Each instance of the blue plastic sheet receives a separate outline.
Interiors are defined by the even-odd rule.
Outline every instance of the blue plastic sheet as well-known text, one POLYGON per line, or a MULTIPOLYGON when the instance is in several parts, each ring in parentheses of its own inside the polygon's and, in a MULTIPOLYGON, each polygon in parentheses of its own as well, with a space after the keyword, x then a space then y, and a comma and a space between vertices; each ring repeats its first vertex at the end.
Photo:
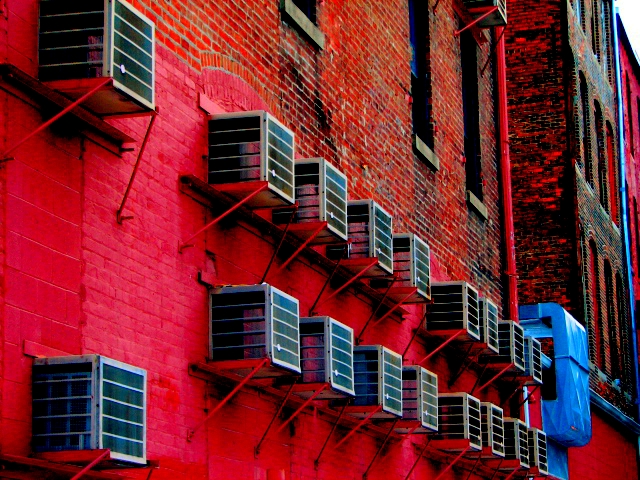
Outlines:
POLYGON ((592 430, 590 408, 588 343, 586 331, 582 325, 557 303, 542 303, 540 304, 520 307, 520 322, 525 330, 525 335, 537 338, 553 338, 554 346, 554 365, 556 372, 556 380, 557 400, 542 400, 542 412, 543 428, 549 438, 567 447, 584 446, 591 440, 592 430))

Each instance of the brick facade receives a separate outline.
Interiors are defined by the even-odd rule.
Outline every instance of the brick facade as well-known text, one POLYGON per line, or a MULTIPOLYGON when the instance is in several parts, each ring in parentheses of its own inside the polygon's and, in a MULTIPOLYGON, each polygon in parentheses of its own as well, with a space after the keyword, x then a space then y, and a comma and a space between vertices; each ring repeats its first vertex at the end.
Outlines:
MULTIPOLYGON (((147 457, 160 463, 152 478, 250 478, 259 479, 360 478, 376 454, 390 424, 366 425, 337 452, 330 448, 357 423, 343 418, 316 470, 314 464, 337 419, 338 410, 316 401, 281 433, 271 432, 257 457, 254 450, 283 401, 284 389, 252 385, 243 389, 187 442, 187 436, 235 385, 218 377, 206 381, 189 374, 189 364, 207 361, 209 340, 208 289, 198 278, 213 284, 253 284, 261 281, 281 237, 266 212, 242 210, 194 238, 194 246, 178 253, 178 246, 225 209, 217 202, 196 201, 179 180, 184 173, 206 179, 207 113, 265 109, 294 131, 298 158, 323 156, 349 177, 349 199, 373 198, 393 214, 394 232, 415 232, 432 247, 433 280, 467 280, 502 310, 504 293, 492 50, 491 41, 478 46, 480 122, 485 220, 466 204, 459 42, 453 32, 461 26, 459 2, 443 2, 429 12, 433 92, 434 150, 441 167, 436 173, 414 153, 412 144, 409 31, 407 2, 318 2, 317 23, 326 40, 321 51, 280 15, 277 2, 136 2, 132 4, 156 24, 156 117, 122 214, 131 217, 118 224, 115 212, 123 201, 151 116, 105 120, 134 139, 132 151, 121 150, 114 138, 66 117, 24 143, 0 169, 2 220, 0 250, 1 365, 0 454, 27 456, 31 454, 31 365, 35 356, 97 353, 147 370, 148 377, 147 457)), ((38 1, 7 0, 1 19, 3 60, 37 79, 38 1)), ((430 447, 420 461, 427 438, 393 436, 367 478, 403 479, 415 464, 414 476, 437 476, 456 456, 430 447)), ((278 275, 275 270, 286 258, 281 252, 265 280, 300 300, 300 311, 306 316, 330 274, 333 264, 309 248, 278 275)), ((425 314, 425 305, 407 307, 364 333, 363 344, 382 344, 404 355, 406 365, 420 361, 438 343, 413 335, 425 314)), ((6 149, 38 127, 51 112, 30 94, 5 78, 0 91, 2 144, 6 149)), ((377 309, 377 298, 356 285, 323 306, 320 313, 333 316, 360 333, 377 309)), ((469 391, 480 382, 477 372, 460 364, 464 350, 454 346, 424 363, 438 374, 441 391, 469 391)), ((454 470, 472 478, 492 476, 493 470, 471 458, 458 461, 454 470)), ((498 381, 476 395, 499 404, 512 394, 510 383, 498 381)), ((294 395, 280 416, 288 416, 303 402, 294 395)), ((126 470, 132 478, 147 478, 148 470, 126 470)), ((517 403, 505 412, 520 415, 517 403)))

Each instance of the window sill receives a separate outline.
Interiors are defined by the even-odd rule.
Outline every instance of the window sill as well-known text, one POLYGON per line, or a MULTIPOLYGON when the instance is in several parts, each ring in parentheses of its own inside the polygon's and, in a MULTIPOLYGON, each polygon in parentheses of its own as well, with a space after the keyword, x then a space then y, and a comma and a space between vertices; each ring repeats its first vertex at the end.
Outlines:
POLYGON ((486 207, 481 200, 476 197, 477 196, 467 189, 467 204, 484 220, 488 220, 488 211, 486 207))
POLYGON ((435 172, 439 171, 440 167, 439 161, 435 154, 421 138, 415 134, 413 134, 413 146, 414 150, 418 155, 422 159, 426 162, 431 169, 435 172))
POLYGON ((297 6, 293 4, 292 0, 280 0, 280 9, 283 17, 304 34, 314 45, 320 49, 324 49, 325 39, 324 35, 317 26, 312 23, 309 19, 297 6))

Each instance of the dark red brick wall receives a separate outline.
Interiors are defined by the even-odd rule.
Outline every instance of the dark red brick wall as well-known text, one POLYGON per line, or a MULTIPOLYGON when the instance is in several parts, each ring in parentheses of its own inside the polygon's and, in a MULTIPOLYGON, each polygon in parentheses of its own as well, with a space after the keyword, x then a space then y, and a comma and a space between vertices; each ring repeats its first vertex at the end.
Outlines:
MULTIPOLYGON (((118 225, 115 214, 123 198, 150 118, 109 120, 136 140, 133 151, 118 155, 113 144, 98 140, 64 121, 27 141, 0 170, 2 309, 0 453, 30 454, 30 368, 33 355, 98 353, 148 370, 148 457, 161 462, 153 478, 267 479, 283 471, 286 479, 360 478, 378 450, 389 425, 366 427, 338 451, 330 449, 356 422, 344 422, 336 431, 316 472, 313 463, 332 427, 336 413, 322 404, 308 409, 286 431, 269 437, 257 459, 253 452, 283 397, 270 389, 245 388, 188 443, 187 435, 232 388, 223 381, 206 382, 188 375, 188 363, 204 361, 208 353, 208 290, 197 281, 199 271, 224 284, 260 282, 278 240, 257 229, 252 220, 228 219, 196 238, 195 246, 179 254, 177 246, 221 212, 219 206, 207 209, 179 190, 179 174, 205 175, 207 115, 198 105, 203 95, 220 111, 268 109, 295 132, 299 157, 324 156, 348 174, 351 199, 372 197, 393 213, 396 232, 413 231, 429 242, 439 267, 437 279, 466 279, 502 306, 502 270, 491 45, 479 47, 479 67, 487 66, 479 80, 485 204, 490 217, 484 222, 465 203, 459 44, 453 32, 460 26, 451 3, 442 1, 430 16, 432 40, 433 110, 438 129, 434 149, 442 168, 435 174, 412 152, 407 4, 400 2, 320 2, 317 21, 328 42, 320 53, 281 19, 276 2, 186 2, 178 7, 169 2, 133 2, 157 24, 157 103, 160 108, 123 214, 134 217, 118 225)), ((6 0, 6 16, 1 19, 3 60, 37 76, 37 1, 6 0)), ((330 272, 304 254, 279 276, 271 273, 267 281, 299 298, 303 315, 314 302, 330 272)), ((9 147, 44 121, 27 95, 0 91, 1 119, 2 144, 9 147)), ((408 307, 403 321, 398 314, 364 333, 364 344, 382 343, 402 354, 424 314, 424 306, 408 307)), ((426 440, 392 438, 368 478, 405 479, 426 440)), ((353 291, 339 296, 321 309, 360 332, 376 307, 371 298, 353 291)), ((468 370, 450 385, 464 351, 456 348, 425 363, 440 375, 441 390, 470 391, 478 374, 468 370)), ((430 449, 414 470, 414 477, 435 477, 452 458, 430 449)), ((415 363, 427 354, 427 343, 419 336, 408 349, 404 363, 415 363)), ((503 384, 500 394, 493 385, 476 394, 484 400, 498 401, 511 393, 503 384)), ((456 468, 466 479, 474 461, 462 459, 456 468)), ((470 478, 488 474, 480 464, 470 478)), ((287 415, 301 402, 286 407, 287 415)))

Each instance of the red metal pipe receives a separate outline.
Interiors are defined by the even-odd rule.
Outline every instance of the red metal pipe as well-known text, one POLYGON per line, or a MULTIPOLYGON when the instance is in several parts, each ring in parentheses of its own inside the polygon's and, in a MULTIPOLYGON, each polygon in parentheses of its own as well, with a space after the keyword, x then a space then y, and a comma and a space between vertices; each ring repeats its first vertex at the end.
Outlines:
POLYGON ((502 204, 503 208, 505 251, 507 286, 508 318, 517 322, 519 318, 518 311, 518 297, 515 246, 515 238, 513 216, 511 170, 509 147, 506 68, 504 27, 496 27, 495 36, 498 40, 496 54, 496 60, 498 99, 499 134, 500 156, 500 172, 502 204))

